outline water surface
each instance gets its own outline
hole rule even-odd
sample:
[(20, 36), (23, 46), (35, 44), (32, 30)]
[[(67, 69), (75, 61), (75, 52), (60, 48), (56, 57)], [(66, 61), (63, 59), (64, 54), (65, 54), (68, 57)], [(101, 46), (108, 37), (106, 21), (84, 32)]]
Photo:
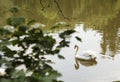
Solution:
[[(46, 1), (42, 0), (0, 0), (0, 10), (1, 8), (0, 16), (0, 20), (4, 21), (0, 21), (0, 25), (5, 25), (6, 23), (6, 19), (10, 17), (11, 13), (9, 12), (10, 8), (14, 6), (18, 6), (20, 9), (19, 13), (17, 15), (23, 16), (29, 20), (35, 19), (37, 22), (50, 26), (54, 25), (57, 22), (61, 22), (61, 21), (69, 23), (72, 27), (64, 28), (66, 27), (61, 28), (57, 28), (55, 32), (58, 32), (63, 30), (64, 29), (75, 29), (77, 32), (71, 35), (70, 39), (71, 43), (70, 42), (70, 47), (64, 48), (61, 50), (61, 54), (65, 56), (65, 60), (60, 60), (56, 57), (51, 57), (54, 62), (55, 60), (55, 64), (52, 66), (62, 74), (62, 77), (58, 79), (64, 80), (62, 81), (67, 82), (110, 82), (120, 80), (120, 0), (56, 0), (59, 2), (57, 3), (53, 1), (55, 0), (50, 0)], [(82, 51), (86, 50), (90, 50), (94, 51), (97, 55), (97, 61), (98, 62), (93, 65), (88, 65), (89, 64), (88, 62), (86, 66), (86, 62), (81, 62), (79, 69), (76, 70), (74, 66), (75, 62), (75, 54), (74, 45), (78, 44), (80, 48), (78, 53), (80, 54)], [(82, 42), (77, 41), (74, 37), (77, 36), (81, 38)], [(45, 31), (48, 31), (50, 27), (46, 28), (45, 27)], [(39, 2), (42, 1), (42, 4)]]
[[(120, 53), (118, 52), (114, 53), (114, 58), (113, 55), (109, 54), (111, 52), (108, 48), (108, 53), (107, 51), (104, 55), (103, 52), (104, 51), (101, 46), (103, 35), (104, 34), (100, 33), (96, 30), (89, 29), (86, 31), (82, 28), (84, 28), (84, 24), (76, 24), (75, 29), (77, 32), (72, 35), (70, 39), (71, 41), (70, 47), (69, 48), (65, 48), (60, 52), (65, 56), (65, 60), (59, 60), (56, 58), (52, 58), (55, 62), (56, 63), (53, 67), (62, 73), (62, 77), (60, 79), (64, 80), (66, 82), (110, 82), (118, 80), (120, 80)], [(75, 62), (75, 54), (74, 45), (78, 44), (80, 48), (78, 53), (80, 54), (82, 51), (86, 50), (90, 50), (94, 51), (97, 55), (97, 63), (94, 65), (87, 65), (81, 62), (79, 63), (80, 65), (79, 69), (76, 70), (74, 66)], [(83, 42), (79, 42), (75, 39), (74, 38), (76, 35), (81, 37), (82, 41)], [(81, 63), (83, 64), (80, 64)]]

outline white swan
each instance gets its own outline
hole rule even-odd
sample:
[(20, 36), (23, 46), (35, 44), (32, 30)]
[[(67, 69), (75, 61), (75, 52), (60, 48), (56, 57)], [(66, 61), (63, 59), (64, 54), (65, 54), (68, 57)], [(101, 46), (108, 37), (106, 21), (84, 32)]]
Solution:
[(84, 52), (78, 55), (77, 52), (78, 54), (79, 46), (77, 45), (75, 45), (76, 53), (75, 52), (75, 57), (83, 60), (95, 60), (97, 57), (95, 53), (95, 52), (88, 50), (89, 51), (84, 51)]

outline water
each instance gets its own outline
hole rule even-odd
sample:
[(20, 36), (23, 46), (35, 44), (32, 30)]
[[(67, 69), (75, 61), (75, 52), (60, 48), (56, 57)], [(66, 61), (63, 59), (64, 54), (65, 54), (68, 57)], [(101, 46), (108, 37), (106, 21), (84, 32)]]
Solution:
[[(1, 0), (0, 7), (1, 10), (0, 15), (0, 19), (4, 21), (0, 21), (0, 25), (5, 25), (6, 19), (12, 15), (8, 12), (11, 7), (14, 6), (19, 6), (21, 11), (17, 14), (25, 17), (29, 20), (34, 19), (43, 24), (50, 26), (58, 22), (62, 21), (62, 22), (66, 21), (71, 24), (72, 27), (69, 27), (69, 29), (75, 29), (77, 32), (71, 35), (70, 40), (70, 47), (65, 48), (61, 50), (61, 54), (65, 56), (65, 60), (60, 60), (56, 57), (51, 57), (52, 60), (55, 61), (55, 65), (51, 65), (62, 74), (62, 77), (58, 78), (66, 82), (109, 82), (116, 81), (120, 80), (120, 0), (91, 0), (58, 0), (59, 5), (60, 9), (59, 10), (57, 5), (56, 7), (56, 3), (52, 0), (51, 0), (50, 7), (48, 7), (48, 2), (43, 2), (44, 10), (42, 10), (42, 7), (38, 0), (32, 1), (34, 0), (20, 0), (22, 1), (16, 0)], [(86, 62), (80, 62), (78, 63), (82, 63), (77, 71), (74, 66), (75, 62), (75, 54), (74, 45), (78, 44), (80, 48), (78, 54), (85, 50), (90, 50), (94, 51), (97, 55), (97, 63), (93, 65), (88, 65), (89, 64), (88, 62), (86, 67)], [(82, 42), (77, 41), (74, 37), (77, 36), (81, 38)], [(59, 28), (55, 30), (57, 31), (62, 30), (66, 28)], [(49, 30), (49, 28), (45, 28), (45, 30)], [(5, 3), (9, 3), (9, 5), (7, 4)], [(67, 19), (64, 18), (69, 18)]]
[[(83, 30), (84, 26), (84, 24), (76, 24), (75, 29), (77, 32), (73, 34), (70, 40), (71, 40), (71, 42), (70, 47), (66, 48), (64, 48), (61, 52), (65, 57), (67, 59), (63, 60), (59, 60), (56, 58), (51, 58), (55, 61), (55, 65), (53, 65), (53, 67), (62, 73), (62, 77), (60, 79), (64, 80), (66, 82), (110, 82), (118, 80), (120, 80), (120, 62), (120, 54), (118, 53), (113, 55), (116, 55), (113, 57), (109, 56), (109, 54), (102, 54), (101, 43), (102, 37), (103, 39), (102, 33), (98, 33), (97, 31), (90, 29), (86, 31)], [(95, 51), (96, 54), (97, 52), (97, 63), (95, 65), (91, 65), (87, 66), (83, 64), (82, 63), (81, 65), (79, 61), (80, 66), (78, 70), (76, 70), (74, 66), (75, 62), (75, 54), (74, 45), (78, 44), (80, 48), (78, 53), (80, 54), (80, 52), (86, 50), (90, 50)], [(82, 40), (82, 42), (79, 42), (73, 38), (76, 36), (80, 36)], [(104, 55), (106, 56), (103, 56)]]

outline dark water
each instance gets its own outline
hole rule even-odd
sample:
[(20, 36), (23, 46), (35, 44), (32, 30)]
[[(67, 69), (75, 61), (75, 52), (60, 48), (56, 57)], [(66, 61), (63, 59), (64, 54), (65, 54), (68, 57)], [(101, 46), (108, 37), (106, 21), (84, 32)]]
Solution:
[[(61, 52), (65, 57), (67, 59), (63, 60), (58, 60), (57, 58), (53, 58), (56, 62), (55, 66), (54, 64), (55, 69), (56, 69), (62, 73), (62, 77), (60, 79), (64, 80), (66, 82), (110, 82), (120, 80), (120, 0), (45, 0), (47, 1), (39, 0), (0, 0), (0, 20), (4, 21), (0, 21), (0, 25), (2, 25), (6, 24), (6, 19), (12, 15), (9, 11), (10, 7), (17, 6), (21, 9), (20, 10), (18, 14), (19, 15), (26, 17), (28, 20), (35, 19), (36, 21), (44, 24), (50, 26), (56, 23), (56, 22), (63, 21), (67, 22), (73, 26), (69, 28), (75, 29), (78, 31), (72, 35), (70, 39), (71, 43), (69, 48), (64, 48)], [(90, 63), (84, 62), (79, 62), (80, 66), (78, 70), (76, 70), (74, 66), (75, 62), (75, 53), (74, 46), (75, 44), (79, 45), (80, 48), (79, 53), (81, 53), (81, 51), (88, 50), (92, 50), (96, 52), (98, 57), (97, 58), (97, 63), (94, 65), (90, 65)], [(79, 42), (74, 39), (75, 34), (76, 35), (82, 38), (82, 43)], [(58, 30), (63, 30), (59, 28)], [(105, 57), (102, 56), (105, 55)], [(48, 29), (50, 28), (45, 28)]]

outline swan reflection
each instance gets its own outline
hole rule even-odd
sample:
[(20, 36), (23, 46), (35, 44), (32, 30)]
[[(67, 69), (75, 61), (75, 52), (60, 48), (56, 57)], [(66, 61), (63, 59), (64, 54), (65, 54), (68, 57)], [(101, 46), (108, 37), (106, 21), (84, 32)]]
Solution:
[(75, 64), (74, 65), (76, 70), (78, 70), (80, 66), (80, 64), (87, 67), (91, 66), (95, 66), (97, 63), (97, 61), (95, 60), (86, 60), (78, 58), (75, 58)]

